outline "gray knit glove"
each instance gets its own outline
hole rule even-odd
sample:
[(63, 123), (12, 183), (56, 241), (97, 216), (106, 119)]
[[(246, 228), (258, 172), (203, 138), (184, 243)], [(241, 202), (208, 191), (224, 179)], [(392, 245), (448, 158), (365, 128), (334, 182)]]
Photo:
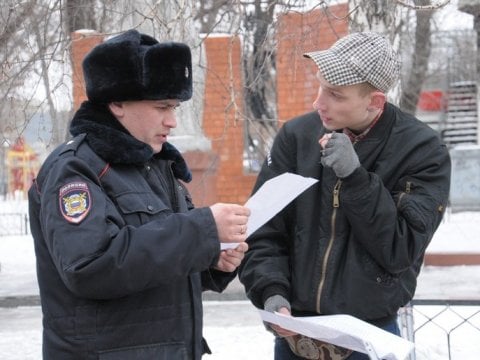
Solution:
[(269, 312), (275, 312), (279, 310), (280, 308), (284, 307), (291, 311), (291, 307), (289, 301), (282, 296), (280, 295), (276, 295), (269, 297), (265, 302), (264, 306), (264, 310), (265, 310)]
[[(264, 310), (270, 312), (276, 312), (280, 310), (280, 308), (284, 307), (288, 309), (290, 313), (291, 311), (291, 307), (289, 301), (282, 296), (280, 295), (274, 295), (266, 299), (264, 306)], [(271, 324), (264, 322), (264, 325), (267, 330), (272, 333), (276, 336), (278, 336), (278, 334), (271, 328)]]
[(358, 157), (348, 136), (343, 133), (338, 133), (334, 132), (326, 144), (322, 154), (321, 162), (323, 166), (332, 168), (338, 178), (345, 178), (354, 172), (360, 165)]

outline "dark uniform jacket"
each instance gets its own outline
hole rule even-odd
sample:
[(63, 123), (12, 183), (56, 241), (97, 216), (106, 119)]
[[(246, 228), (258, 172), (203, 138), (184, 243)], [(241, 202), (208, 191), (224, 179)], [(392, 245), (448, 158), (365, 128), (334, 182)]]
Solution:
[(379, 120), (364, 139), (353, 145), (362, 165), (344, 180), (338, 179), (331, 168), (323, 168), (318, 140), (326, 132), (317, 113), (310, 113), (289, 121), (282, 127), (264, 164), (254, 189), (258, 189), (266, 180), (285, 172), (290, 172), (320, 180), (248, 239), (249, 249), (239, 270), (240, 278), (246, 288), (249, 297), (257, 307), (262, 308), (266, 299), (277, 293), (290, 301), (293, 315), (348, 314), (381, 326), (395, 318), (398, 309), (412, 299), (425, 251), (442, 218), (448, 199), (451, 165), (448, 151), (435, 132), (426, 125), (388, 103)]
[(43, 350), (44, 359), (199, 359), (208, 348), (202, 337), (202, 316), (201, 293), (204, 289), (223, 290), (233, 275), (208, 269), (217, 263), (220, 247), (215, 222), (209, 208), (193, 209), (186, 188), (176, 179), (190, 180), (190, 173), (178, 151), (166, 142), (159, 154), (154, 155), (150, 146), (136, 140), (103, 108), (84, 103), (73, 119), (70, 130), (74, 138), (56, 149), (45, 161), (29, 193), (31, 230), (34, 238), (44, 327)]

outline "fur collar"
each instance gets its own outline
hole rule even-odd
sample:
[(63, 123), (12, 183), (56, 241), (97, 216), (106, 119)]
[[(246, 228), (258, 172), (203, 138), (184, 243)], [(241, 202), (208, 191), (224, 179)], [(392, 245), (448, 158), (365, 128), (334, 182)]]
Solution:
[(172, 169), (176, 177), (187, 182), (191, 181), (192, 177), (190, 172), (181, 154), (172, 144), (168, 143), (164, 144), (160, 153), (154, 154), (152, 149), (149, 145), (138, 140), (131, 135), (110, 112), (105, 105), (85, 101), (75, 114), (70, 125), (70, 133), (74, 136), (85, 133), (87, 142), (93, 150), (107, 162), (111, 164), (142, 164), (153, 158), (163, 159), (172, 161)]

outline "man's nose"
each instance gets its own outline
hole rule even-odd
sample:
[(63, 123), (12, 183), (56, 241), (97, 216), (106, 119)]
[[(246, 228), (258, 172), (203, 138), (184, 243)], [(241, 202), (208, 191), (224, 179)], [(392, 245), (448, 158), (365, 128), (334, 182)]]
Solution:
[(164, 118), (163, 123), (164, 126), (170, 128), (175, 128), (177, 125), (176, 114), (174, 110), (170, 110), (172, 111), (168, 111)]
[(321, 87), (318, 91), (317, 96), (312, 105), (315, 110), (323, 110), (324, 106), (323, 98), (322, 93)]

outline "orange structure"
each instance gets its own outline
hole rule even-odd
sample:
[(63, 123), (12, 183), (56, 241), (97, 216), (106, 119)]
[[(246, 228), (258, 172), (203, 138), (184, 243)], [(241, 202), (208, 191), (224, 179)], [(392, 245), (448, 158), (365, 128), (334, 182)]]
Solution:
[(19, 191), (25, 195), (31, 185), (32, 181), (39, 169), (39, 163), (37, 154), (33, 150), (33, 149), (26, 144), (23, 137), (19, 137), (7, 152), (6, 157), (8, 191), (9, 195)]

